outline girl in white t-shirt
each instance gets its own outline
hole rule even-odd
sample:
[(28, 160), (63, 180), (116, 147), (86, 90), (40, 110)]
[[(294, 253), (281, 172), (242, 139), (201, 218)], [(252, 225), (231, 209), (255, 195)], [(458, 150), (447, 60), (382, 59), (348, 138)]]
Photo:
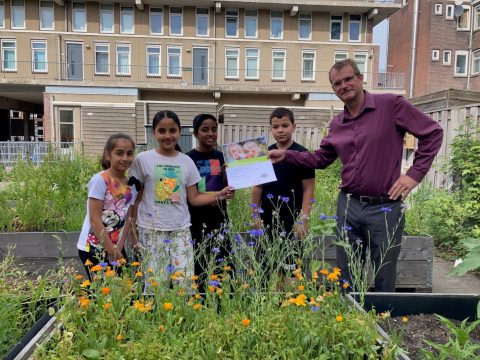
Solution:
[[(101, 164), (104, 170), (93, 176), (88, 184), (88, 190), (87, 213), (77, 245), (80, 257), (90, 277), (89, 266), (107, 262), (114, 265), (122, 258), (126, 259), (124, 248), (126, 236), (129, 230), (136, 194), (139, 189), (140, 183), (133, 178), (127, 177), (126, 172), (130, 167), (134, 158), (135, 145), (131, 137), (122, 133), (118, 133), (109, 137), (104, 148)], [(136, 245), (136, 239), (132, 237), (132, 245)]]
[(159, 279), (168, 282), (172, 279), (181, 281), (190, 279), (193, 274), (193, 247), (189, 228), (191, 224), (187, 201), (196, 206), (204, 206), (232, 196), (231, 188), (226, 187), (220, 191), (207, 193), (198, 191), (196, 184), (202, 180), (192, 159), (181, 152), (178, 142), (180, 137), (181, 124), (178, 117), (173, 111), (159, 111), (154, 117), (152, 123), (153, 136), (158, 144), (155, 149), (140, 153), (132, 164), (131, 173), (142, 185), (142, 189), (137, 198), (135, 209), (139, 243), (143, 250), (144, 265), (148, 272), (153, 272)]

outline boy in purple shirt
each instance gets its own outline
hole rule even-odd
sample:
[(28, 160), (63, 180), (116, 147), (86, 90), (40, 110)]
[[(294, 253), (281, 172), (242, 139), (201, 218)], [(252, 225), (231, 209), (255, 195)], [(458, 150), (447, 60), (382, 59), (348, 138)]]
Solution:
[[(413, 106), (401, 97), (393, 94), (371, 94), (363, 90), (363, 76), (354, 60), (348, 59), (336, 63), (331, 69), (329, 75), (333, 90), (345, 105), (344, 110), (331, 121), (328, 135), (324, 138), (316, 151), (299, 153), (294, 151), (272, 150), (268, 155), (274, 164), (282, 161), (313, 168), (326, 168), (338, 157), (342, 163), (340, 191), (337, 204), (338, 227), (337, 236), (350, 242), (354, 247), (360, 246), (361, 261), (365, 261), (367, 246), (378, 273), (375, 279), (375, 291), (395, 291), (396, 267), (405, 222), (402, 202), (427, 173), (442, 143), (443, 131), (436, 122)], [(403, 141), (406, 131), (412, 134), (419, 140), (413, 164), (406, 174), (400, 174), (403, 148)], [(352, 285), (349, 268), (349, 261), (344, 248), (339, 246), (337, 250), (337, 263), (342, 271), (342, 276)]]

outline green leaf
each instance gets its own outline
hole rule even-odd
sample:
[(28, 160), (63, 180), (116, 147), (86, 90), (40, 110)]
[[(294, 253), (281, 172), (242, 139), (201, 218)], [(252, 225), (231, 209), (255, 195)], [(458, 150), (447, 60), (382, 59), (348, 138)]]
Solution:
[(455, 275), (460, 276), (465, 274), (469, 271), (475, 270), (476, 269), (480, 267), (480, 252), (470, 252), (464, 257), (463, 262), (458, 265), (454, 268), (452, 270), (449, 275)]
[(82, 355), (88, 358), (99, 358), (100, 356), (100, 352), (98, 350), (94, 349), (85, 349), (82, 353)]

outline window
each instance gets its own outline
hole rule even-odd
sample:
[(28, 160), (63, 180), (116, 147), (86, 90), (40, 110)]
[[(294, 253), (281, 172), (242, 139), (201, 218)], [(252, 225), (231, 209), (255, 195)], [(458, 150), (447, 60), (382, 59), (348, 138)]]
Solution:
[(114, 8), (113, 4), (102, 4), (101, 2), (100, 7), (100, 32), (103, 33), (113, 33), (114, 31), (114, 16), (113, 12)]
[(271, 11), (270, 24), (270, 30), (271, 28), (270, 37), (272, 39), (283, 39), (283, 11)]
[(348, 57), (348, 52), (342, 51), (336, 51), (334, 54), (334, 63), (338, 62), (339, 61), (346, 60)]
[(5, 26), (5, 10), (4, 1), (2, 0), (0, 0), (0, 28), (4, 28)]
[(2, 70), (5, 71), (15, 71), (17, 70), (16, 59), (16, 40), (9, 40), (3, 39), (1, 40), (2, 60)]
[(54, 2), (52, 1), (44, 1), (40, 0), (40, 29), (43, 30), (54, 30)]
[(147, 63), (147, 76), (161, 76), (161, 49), (160, 45), (147, 45), (146, 49)]
[(446, 20), (453, 20), (454, 18), (454, 5), (452, 4), (446, 4), (445, 8), (446, 10)]
[(456, 51), (455, 54), (455, 65), (454, 76), (466, 76), (468, 64), (468, 51)]
[(272, 79), (275, 80), (285, 80), (286, 51), (284, 50), (273, 50), (272, 53)]
[(312, 23), (312, 19), (311, 14), (304, 14), (300, 13), (299, 18), (299, 39), (302, 40), (310, 40), (311, 38)]
[(351, 14), (349, 18), (349, 40), (352, 41), (358, 41), (358, 43), (361, 39), (361, 15), (357, 14)]
[(181, 47), (177, 46), (168, 46), (167, 53), (168, 51), (167, 62), (167, 68), (168, 72), (167, 75), (170, 76), (181, 77), (181, 68), (182, 64), (181, 57)]
[(451, 50), (444, 50), (443, 55), (443, 65), (450, 65), (451, 63)]
[(435, 9), (434, 11), (435, 15), (442, 15), (442, 5), (441, 3), (437, 3), (436, 5), (435, 3)]
[(47, 63), (47, 46), (46, 41), (32, 41), (32, 72), (48, 72)]
[(361, 74), (366, 74), (367, 72), (367, 53), (365, 52), (355, 52), (354, 55), (354, 59), (357, 64)]
[(472, 53), (472, 74), (479, 74), (480, 72), (480, 50), (477, 50)]
[(462, 16), (459, 17), (457, 21), (457, 30), (469, 30), (470, 28), (470, 7), (468, 6), (464, 6), (464, 11), (462, 15)]
[(196, 35), (199, 36), (209, 36), (209, 9), (207, 8), (197, 8), (196, 11)]
[(155, 7), (151, 7), (150, 10), (150, 32), (151, 34), (162, 35), (163, 33), (163, 8)]
[(245, 78), (248, 79), (258, 79), (259, 77), (259, 49), (255, 48), (247, 48), (245, 51)]
[(258, 15), (257, 10), (245, 10), (245, 32), (244, 36), (247, 38), (257, 38), (257, 31), (258, 23), (257, 19)]
[(24, 0), (12, 0), (11, 7), (11, 25), (12, 29), (24, 29), (25, 27), (25, 13)]
[(180, 7), (170, 7), (170, 35), (176, 35), (181, 36), (183, 33), (183, 9)]
[(315, 51), (303, 51), (302, 54), (302, 80), (308, 80), (310, 81), (315, 80)]
[(225, 65), (226, 63), (225, 70), (225, 78), (238, 78), (239, 76), (239, 49), (235, 49), (227, 48), (225, 51)]
[(86, 12), (85, 3), (83, 2), (73, 2), (72, 5), (72, 25), (73, 31), (79, 31), (83, 32), (87, 31), (86, 22)]
[(435, 49), (433, 50), (432, 51), (432, 61), (439, 61), (440, 51)]
[(226, 10), (226, 37), (238, 37), (238, 10)]
[(130, 44), (117, 44), (116, 47), (116, 57), (117, 61), (116, 72), (117, 75), (126, 76), (130, 75), (131, 69), (131, 51)]
[(331, 16), (330, 27), (330, 40), (333, 41), (340, 41), (342, 40), (342, 36), (343, 26), (342, 27), (343, 17), (341, 16), (337, 16), (333, 15)]
[(97, 43), (94, 45), (95, 51), (95, 74), (103, 75), (107, 75), (110, 74), (109, 57), (109, 44), (107, 43)]
[(476, 6), (474, 10), (474, 30), (478, 30), (480, 27), (480, 6)]
[(134, 7), (132, 6), (121, 6), (120, 9), (120, 32), (122, 33), (129, 34), (133, 34), (134, 32)]
[(60, 142), (74, 142), (74, 127), (73, 114), (73, 110), (59, 109), (59, 126)]

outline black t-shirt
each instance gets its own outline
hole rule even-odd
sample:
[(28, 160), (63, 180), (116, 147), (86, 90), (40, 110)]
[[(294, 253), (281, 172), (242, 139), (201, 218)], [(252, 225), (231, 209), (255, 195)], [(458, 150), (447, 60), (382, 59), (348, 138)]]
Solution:
[[(213, 149), (211, 152), (200, 152), (194, 149), (186, 153), (194, 162), (199, 172), (202, 179), (197, 185), (200, 192), (219, 191), (223, 189), (226, 185), (224, 183), (224, 174), (222, 170), (224, 163), (224, 158), (222, 152)], [(189, 209), (191, 217), (192, 226), (200, 226), (204, 223), (213, 228), (218, 228), (221, 223), (225, 222), (224, 213), (226, 216), (226, 201), (221, 201), (220, 206), (214, 206), (210, 205), (198, 207), (189, 204)]]
[[(302, 180), (315, 178), (315, 170), (285, 162), (281, 162), (273, 165), (277, 181), (268, 183), (262, 185), (262, 192), (261, 207), (264, 212), (261, 215), (262, 219), (266, 225), (271, 225), (273, 216), (272, 215), (272, 210), (280, 211), (280, 220), (283, 224), (287, 233), (291, 231), (296, 218), (300, 213), (302, 208), (303, 194)], [(309, 150), (295, 142), (287, 150), (294, 150), (302, 152)], [(277, 149), (277, 144), (270, 145), (268, 150)]]

